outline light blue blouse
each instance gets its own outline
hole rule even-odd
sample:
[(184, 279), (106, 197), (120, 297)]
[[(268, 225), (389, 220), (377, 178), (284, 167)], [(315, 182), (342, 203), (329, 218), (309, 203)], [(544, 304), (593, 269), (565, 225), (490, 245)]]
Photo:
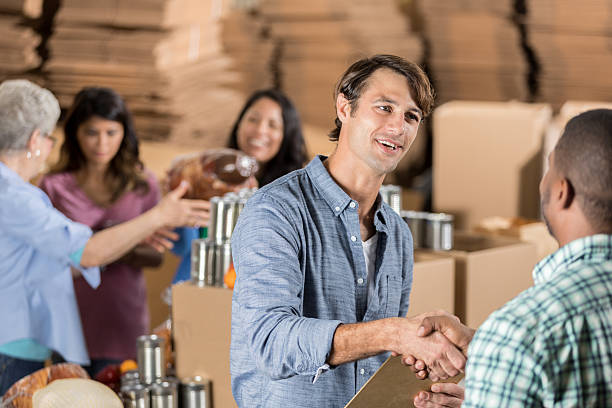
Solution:
[(0, 328), (0, 345), (24, 339), (30, 339), (61, 354), (67, 361), (83, 364), (89, 363), (71, 277), (70, 266), (80, 269), (89, 284), (95, 288), (100, 282), (99, 268), (83, 268), (70, 257), (83, 248), (93, 233), (89, 227), (72, 221), (53, 208), (49, 199), (42, 190), (24, 181), (12, 170), (0, 162)]

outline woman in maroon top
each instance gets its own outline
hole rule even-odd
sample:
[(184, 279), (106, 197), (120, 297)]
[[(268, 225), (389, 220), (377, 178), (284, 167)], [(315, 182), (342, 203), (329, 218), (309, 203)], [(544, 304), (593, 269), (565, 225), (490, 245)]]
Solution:
[[(154, 175), (145, 169), (139, 158), (139, 146), (134, 130), (131, 116), (120, 96), (108, 88), (85, 88), (77, 94), (65, 123), (65, 139), (61, 149), (59, 163), (42, 179), (40, 187), (47, 193), (55, 207), (73, 220), (90, 226), (94, 231), (104, 229), (131, 219), (154, 207), (160, 197), (158, 185)], [(74, 285), (87, 347), (92, 365), (86, 368), (92, 376), (107, 365), (121, 362), (125, 359), (136, 357), (136, 338), (149, 331), (149, 315), (146, 300), (146, 288), (141, 266), (158, 266), (162, 255), (146, 244), (141, 244), (121, 259), (105, 267), (102, 272), (101, 284), (95, 291), (80, 277), (74, 278)]]

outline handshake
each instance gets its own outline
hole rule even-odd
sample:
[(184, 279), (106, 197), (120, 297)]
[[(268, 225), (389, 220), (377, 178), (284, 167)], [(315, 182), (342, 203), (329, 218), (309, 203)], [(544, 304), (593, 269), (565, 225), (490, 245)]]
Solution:
[(474, 335), (475, 330), (463, 325), (457, 317), (444, 311), (438, 311), (421, 314), (412, 318), (399, 318), (394, 322), (397, 329), (397, 336), (391, 351), (394, 356), (401, 355), (402, 362), (413, 369), (419, 379), (429, 378), (434, 381), (443, 380), (457, 375), (463, 371), (466, 363), (468, 346)]

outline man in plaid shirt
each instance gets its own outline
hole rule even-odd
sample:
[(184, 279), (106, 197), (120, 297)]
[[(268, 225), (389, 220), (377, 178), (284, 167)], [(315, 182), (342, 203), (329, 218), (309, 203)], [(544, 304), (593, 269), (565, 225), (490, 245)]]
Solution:
[(549, 157), (549, 169), (540, 183), (542, 213), (551, 233), (559, 243), (560, 249), (537, 264), (533, 273), (535, 284), (492, 314), (475, 333), (455, 320), (444, 317), (429, 318), (420, 329), (421, 336), (438, 329), (464, 351), (469, 343), (465, 390), (456, 384), (434, 384), (431, 392), (422, 392), (415, 399), (416, 407), (578, 407), (612, 407), (612, 110), (601, 109), (583, 113), (570, 121), (556, 147)]

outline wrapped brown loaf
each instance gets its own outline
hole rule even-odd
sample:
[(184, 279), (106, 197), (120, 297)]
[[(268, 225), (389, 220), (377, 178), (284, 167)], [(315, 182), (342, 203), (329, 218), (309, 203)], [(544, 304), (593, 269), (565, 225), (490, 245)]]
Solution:
[(168, 172), (168, 186), (170, 190), (174, 189), (184, 180), (189, 182), (190, 186), (184, 198), (208, 200), (215, 196), (223, 196), (225, 193), (242, 189), (256, 187), (257, 183), (254, 176), (258, 169), (255, 159), (237, 150), (225, 148), (226, 149), (213, 149), (191, 156), (179, 159)]

